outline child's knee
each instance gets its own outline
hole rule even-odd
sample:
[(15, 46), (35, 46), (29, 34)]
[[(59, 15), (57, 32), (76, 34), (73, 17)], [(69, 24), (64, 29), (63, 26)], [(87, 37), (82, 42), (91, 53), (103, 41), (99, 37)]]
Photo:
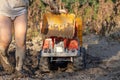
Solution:
[(9, 40), (4, 40), (0, 41), (0, 48), (6, 49), (10, 44), (12, 40), (11, 39)]
[(18, 42), (17, 40), (16, 45), (16, 47), (20, 48), (24, 48), (25, 46), (25, 41), (22, 41)]

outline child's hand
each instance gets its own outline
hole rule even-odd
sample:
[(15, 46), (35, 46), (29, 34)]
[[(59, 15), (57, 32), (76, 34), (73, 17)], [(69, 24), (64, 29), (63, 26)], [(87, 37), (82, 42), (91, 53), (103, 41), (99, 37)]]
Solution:
[(60, 9), (59, 12), (60, 13), (66, 13), (68, 12), (64, 9)]

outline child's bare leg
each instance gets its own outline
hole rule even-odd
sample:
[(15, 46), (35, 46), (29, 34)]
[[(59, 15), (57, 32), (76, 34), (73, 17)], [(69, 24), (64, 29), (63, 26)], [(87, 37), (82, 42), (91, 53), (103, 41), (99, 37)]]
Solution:
[(12, 39), (12, 26), (11, 25), (12, 23), (10, 18), (5, 16), (0, 16), (0, 60), (5, 71), (6, 69), (7, 72), (11, 72), (9, 73), (13, 72), (13, 68), (10, 64), (8, 60), (7, 55), (6, 53), (9, 45)]
[(20, 71), (22, 69), (24, 57), (25, 57), (26, 43), (25, 44), (26, 40), (27, 24), (27, 15), (25, 14), (22, 15), (17, 17), (16, 18), (14, 21), (15, 34), (16, 48), (16, 70)]

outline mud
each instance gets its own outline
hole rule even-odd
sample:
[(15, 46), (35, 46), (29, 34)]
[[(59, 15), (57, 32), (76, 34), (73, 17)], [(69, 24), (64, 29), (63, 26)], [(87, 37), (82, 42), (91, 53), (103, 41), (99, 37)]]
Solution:
[[(5, 71), (3, 69), (1, 65), (0, 68), (0, 80), (120, 80), (120, 44), (119, 42), (115, 41), (105, 37), (101, 37), (97, 35), (93, 34), (89, 34), (91, 35), (86, 35), (83, 37), (84, 45), (87, 50), (87, 68), (85, 69), (79, 69), (73, 72), (68, 72), (64, 69), (60, 69), (51, 71), (48, 73), (43, 73), (39, 68), (39, 56), (41, 45), (42, 44), (40, 38), (35, 38), (31, 41), (29, 41), (27, 42), (27, 46), (26, 57), (24, 61), (24, 67), (23, 65), (24, 74), (28, 76), (24, 77), (25, 78), (18, 78), (12, 79), (12, 76), (15, 74), (7, 75)], [(13, 40), (9, 48), (9, 58), (12, 64), (15, 65), (15, 61), (14, 57), (15, 53), (15, 44)]]

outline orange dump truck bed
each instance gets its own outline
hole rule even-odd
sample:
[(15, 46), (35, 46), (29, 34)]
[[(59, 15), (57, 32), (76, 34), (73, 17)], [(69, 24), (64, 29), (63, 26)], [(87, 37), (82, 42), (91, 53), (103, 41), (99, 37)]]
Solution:
[(44, 34), (44, 36), (48, 38), (51, 37), (60, 37), (64, 38), (71, 39), (78, 37), (79, 41), (80, 39), (80, 43), (82, 46), (82, 19), (80, 18), (76, 18), (74, 14), (57, 14), (49, 13), (45, 13), (43, 16), (43, 23), (41, 31), (42, 34)]

